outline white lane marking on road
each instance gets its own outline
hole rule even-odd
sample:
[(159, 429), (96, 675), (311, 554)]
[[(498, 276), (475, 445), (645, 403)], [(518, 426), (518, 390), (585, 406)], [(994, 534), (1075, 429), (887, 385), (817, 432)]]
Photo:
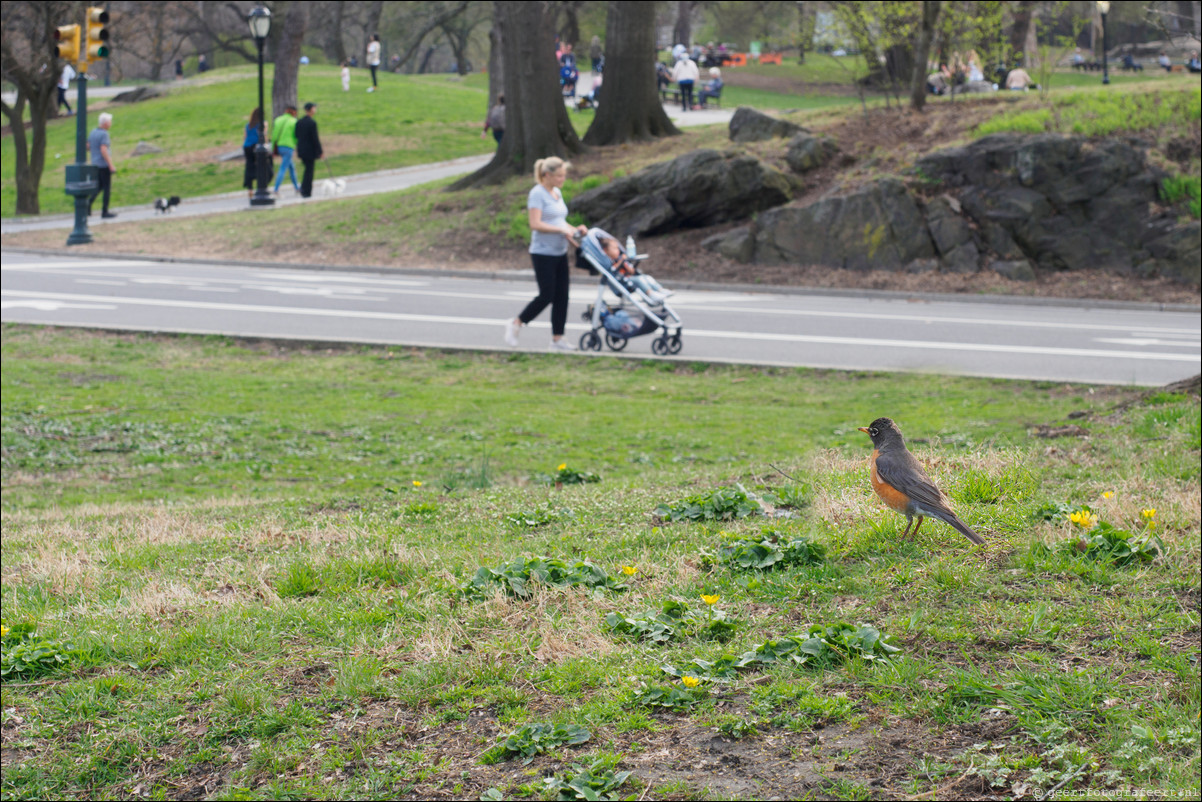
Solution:
[[(1199, 356), (1166, 353), (975, 343), (802, 335), (726, 330), (707, 330), (689, 329), (686, 336), (731, 339), (836, 345), (884, 347), (906, 349), (1031, 354), (1094, 358), (1152, 360), (1194, 362)], [(261, 305), (137, 298), (105, 297), (106, 301), (119, 304), (161, 307), (317, 317), (496, 326), (503, 324), (508, 318), (490, 318), (402, 313), (370, 312), (351, 310), (294, 308)], [(4, 293), (14, 297), (66, 301), (91, 301), (94, 296), (9, 290)], [(567, 327), (582, 332), (590, 327), (581, 324), (572, 324)]]
[(1185, 347), (1194, 348), (1198, 348), (1200, 344), (1199, 341), (1172, 340), (1168, 339), (1150, 338), (1093, 338), (1093, 341), (1097, 342), (1120, 345), (1128, 345), (1140, 347), (1155, 346)]
[[(680, 311), (694, 309), (724, 313), (739, 313), (825, 319), (872, 320), (890, 320), (899, 322), (1092, 331), (1169, 336), (1197, 336), (1197, 329), (1124, 323), (1038, 321), (922, 314), (900, 314), (881, 312), (850, 312), (779, 308), (772, 308), (767, 304), (788, 302), (796, 296), (720, 294), (716, 299), (696, 292), (685, 291), (672, 298), (672, 306)], [(249, 289), (271, 289), (271, 285), (282, 280), (312, 283), (365, 284), (380, 292), (388, 292), (391, 287), (402, 289), (409, 295), (487, 300), (502, 297), (524, 298), (533, 296), (531, 290), (508, 290), (501, 293), (479, 293), (424, 289), (431, 281), (351, 276), (344, 274), (270, 274), (270, 278), (248, 279), (245, 275), (231, 279), (216, 277), (194, 278), (148, 277), (144, 275), (95, 271), (91, 275), (125, 279), (146, 284), (234, 283)], [(597, 290), (586, 287), (571, 291), (572, 303), (591, 303)], [(749, 307), (722, 305), (726, 301), (763, 302), (764, 306)], [(146, 266), (157, 263), (125, 262), (114, 266)]]
[(41, 300), (34, 299), (17, 301), (0, 300), (0, 309), (30, 308), (40, 311), (55, 311), (67, 309), (117, 310), (117, 305), (71, 303), (49, 300)]
[(126, 286), (128, 282), (122, 281), (115, 281), (96, 279), (76, 279), (76, 283), (81, 284), (115, 286)]

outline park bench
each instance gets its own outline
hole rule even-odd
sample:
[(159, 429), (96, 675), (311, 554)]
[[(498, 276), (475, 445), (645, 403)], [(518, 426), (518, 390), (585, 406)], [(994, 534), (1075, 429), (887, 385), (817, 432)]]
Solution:
[[(661, 102), (680, 105), (681, 101), (681, 92), (677, 89), (669, 89), (665, 88), (660, 90)], [(707, 107), (721, 108), (721, 97), (712, 97), (707, 100)], [(700, 90), (695, 89), (694, 94), (695, 100)]]

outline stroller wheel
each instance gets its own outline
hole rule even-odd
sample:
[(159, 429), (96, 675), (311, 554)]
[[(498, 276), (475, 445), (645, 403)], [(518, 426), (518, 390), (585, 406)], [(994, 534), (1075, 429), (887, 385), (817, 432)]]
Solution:
[(579, 346), (581, 351), (585, 351), (589, 350), (596, 351), (600, 351), (602, 346), (601, 340), (595, 331), (588, 331), (583, 334), (580, 339)]
[(607, 331), (605, 337), (605, 344), (613, 351), (622, 351), (627, 345), (630, 340), (623, 338), (615, 337)]
[(679, 353), (682, 349), (682, 341), (680, 335), (674, 335), (668, 339), (668, 349), (670, 354), (675, 355)]
[(670, 350), (669, 339), (666, 337), (660, 337), (652, 341), (651, 346), (652, 353), (659, 356), (669, 355)]

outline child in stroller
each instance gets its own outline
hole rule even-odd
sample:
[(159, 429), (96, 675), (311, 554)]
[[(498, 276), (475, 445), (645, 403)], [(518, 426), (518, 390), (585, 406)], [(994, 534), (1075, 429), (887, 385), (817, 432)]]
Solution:
[(613, 273), (620, 277), (630, 290), (638, 289), (642, 291), (651, 302), (659, 304), (674, 293), (665, 289), (651, 276), (643, 273), (628, 258), (615, 238), (605, 236), (603, 232), (598, 234), (597, 239), (604, 253), (611, 260)]

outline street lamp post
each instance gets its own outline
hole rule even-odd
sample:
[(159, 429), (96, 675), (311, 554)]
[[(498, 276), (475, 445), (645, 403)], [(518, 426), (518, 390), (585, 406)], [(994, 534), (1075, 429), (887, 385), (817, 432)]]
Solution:
[(1103, 72), (1103, 78), (1102, 83), (1107, 86), (1110, 82), (1108, 68), (1107, 52), (1108, 50), (1107, 25), (1107, 18), (1111, 3), (1107, 0), (1097, 0), (1097, 6), (1101, 17), (1103, 38), (1103, 56), (1102, 60)]
[(264, 46), (271, 27), (271, 12), (262, 5), (254, 7), (248, 16), (248, 24), (258, 50), (258, 67), (259, 121), (258, 142), (255, 150), (256, 180), (257, 187), (254, 196), (250, 201), (251, 206), (269, 206), (275, 203), (267, 188), (270, 181), (270, 155), (265, 145), (266, 137), (266, 118), (264, 106)]

